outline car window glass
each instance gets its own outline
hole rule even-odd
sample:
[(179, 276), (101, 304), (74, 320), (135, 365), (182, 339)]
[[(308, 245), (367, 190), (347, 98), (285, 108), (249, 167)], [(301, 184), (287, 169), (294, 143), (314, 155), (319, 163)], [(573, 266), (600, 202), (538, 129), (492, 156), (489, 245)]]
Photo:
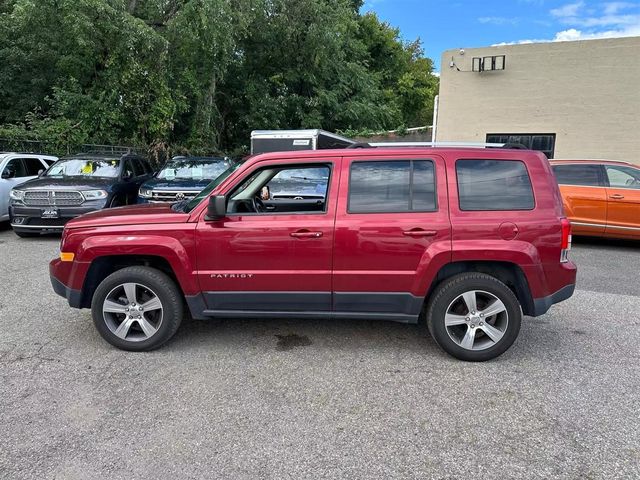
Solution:
[(387, 212), (392, 213), (418, 211), (432, 211), (436, 209), (435, 181), (435, 171), (433, 162), (429, 160), (401, 160), (397, 161), (354, 161), (351, 166), (348, 208), (349, 213), (380, 213)]
[(327, 192), (329, 173), (329, 167), (312, 167), (314, 168), (291, 169), (281, 170), (268, 182), (267, 187), (269, 188), (271, 199), (286, 198), (305, 198), (310, 199), (315, 198), (324, 199)]
[(115, 159), (87, 159), (76, 158), (72, 159), (64, 159), (57, 162), (46, 172), (46, 176), (88, 177), (106, 177), (113, 178), (118, 175), (120, 161)]
[(141, 163), (140, 159), (134, 158), (129, 160), (132, 166), (134, 175), (136, 177), (144, 175), (145, 173)]
[(640, 189), (640, 170), (636, 170), (628, 167), (622, 167), (606, 166), (607, 176), (611, 187), (616, 187)]
[(557, 165), (552, 167), (554, 173), (559, 184), (564, 185), (591, 186), (602, 186), (600, 165), (578, 165)]
[(326, 165), (319, 165), (309, 166), (305, 165), (297, 167), (268, 167), (260, 169), (250, 175), (248, 179), (242, 182), (229, 197), (228, 208), (228, 213), (268, 214), (283, 213), (318, 213), (326, 211), (326, 199), (331, 169)]
[(15, 158), (8, 162), (4, 169), (3, 173), (13, 171), (13, 177), (17, 178), (19, 177), (23, 177), (27, 176), (27, 174), (23, 163), (21, 159)]
[(467, 211), (529, 210), (534, 208), (534, 198), (530, 178), (524, 163), (516, 160), (457, 160), (456, 169), (460, 210)]
[(40, 172), (45, 170), (45, 167), (38, 158), (25, 158), (22, 159), (24, 163), (27, 176), (37, 176)]

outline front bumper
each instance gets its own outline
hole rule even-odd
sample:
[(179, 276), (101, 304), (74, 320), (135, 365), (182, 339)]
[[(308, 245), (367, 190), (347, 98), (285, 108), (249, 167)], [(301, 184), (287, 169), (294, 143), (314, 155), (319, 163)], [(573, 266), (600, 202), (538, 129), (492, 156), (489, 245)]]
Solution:
[(70, 220), (84, 214), (103, 209), (106, 203), (107, 202), (92, 202), (87, 205), (68, 207), (56, 207), (58, 211), (58, 218), (42, 218), (42, 210), (47, 207), (35, 207), (12, 204), (9, 208), (10, 223), (14, 230), (27, 232), (50, 231), (62, 231), (66, 223)]
[(63, 268), (63, 263), (60, 259), (55, 259), (50, 262), (49, 267), (50, 279), (54, 292), (67, 300), (70, 306), (74, 308), (82, 308), (82, 291), (71, 288), (64, 284), (60, 279), (56, 277), (56, 272)]

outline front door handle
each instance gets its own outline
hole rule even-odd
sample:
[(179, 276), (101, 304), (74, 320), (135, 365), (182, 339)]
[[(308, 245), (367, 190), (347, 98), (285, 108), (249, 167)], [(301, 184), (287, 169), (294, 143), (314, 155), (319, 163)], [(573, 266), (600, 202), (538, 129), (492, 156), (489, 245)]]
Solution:
[(403, 232), (403, 235), (416, 238), (421, 237), (429, 237), (437, 235), (437, 231), (433, 230), (426, 230), (418, 228), (417, 228), (409, 230)]
[(291, 237), (298, 238), (319, 238), (323, 236), (323, 232), (319, 231), (318, 231), (299, 230), (301, 231), (291, 232), (290, 235)]
[(624, 199), (625, 197), (623, 195), (619, 194), (613, 194), (612, 196), (611, 194), (609, 198), (614, 199)]

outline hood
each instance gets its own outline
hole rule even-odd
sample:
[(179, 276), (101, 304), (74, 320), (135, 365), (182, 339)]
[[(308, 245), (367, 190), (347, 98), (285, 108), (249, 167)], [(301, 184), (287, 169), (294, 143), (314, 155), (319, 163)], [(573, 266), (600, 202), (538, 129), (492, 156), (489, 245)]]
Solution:
[(61, 190), (70, 188), (81, 191), (85, 190), (106, 189), (110, 188), (113, 184), (118, 182), (118, 178), (83, 177), (39, 177), (20, 184), (17, 188), (21, 190), (31, 189), (40, 190), (44, 189), (49, 190)]
[(128, 225), (158, 224), (181, 223), (186, 223), (189, 218), (189, 214), (172, 210), (170, 204), (143, 204), (141, 205), (135, 205), (105, 209), (85, 214), (66, 223), (66, 228), (94, 227)]
[(168, 191), (177, 190), (200, 192), (213, 180), (209, 179), (193, 180), (195, 179), (175, 179), (171, 180), (154, 178), (153, 179), (146, 181), (141, 188), (145, 188), (163, 190), (170, 190)]

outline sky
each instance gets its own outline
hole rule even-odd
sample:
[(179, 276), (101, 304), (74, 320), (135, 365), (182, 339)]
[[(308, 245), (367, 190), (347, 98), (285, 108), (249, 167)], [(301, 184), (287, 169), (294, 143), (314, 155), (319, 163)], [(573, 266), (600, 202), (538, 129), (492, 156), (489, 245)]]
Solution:
[(400, 29), (402, 37), (407, 40), (421, 39), (427, 56), (435, 61), (435, 70), (439, 73), (441, 53), (445, 50), (455, 48), (465, 48), (486, 46), (504, 43), (524, 43), (544, 41), (562, 41), (629, 36), (640, 36), (640, 0), (626, 1), (564, 0), (424, 0), (366, 0), (361, 12), (374, 11), (383, 20)]

